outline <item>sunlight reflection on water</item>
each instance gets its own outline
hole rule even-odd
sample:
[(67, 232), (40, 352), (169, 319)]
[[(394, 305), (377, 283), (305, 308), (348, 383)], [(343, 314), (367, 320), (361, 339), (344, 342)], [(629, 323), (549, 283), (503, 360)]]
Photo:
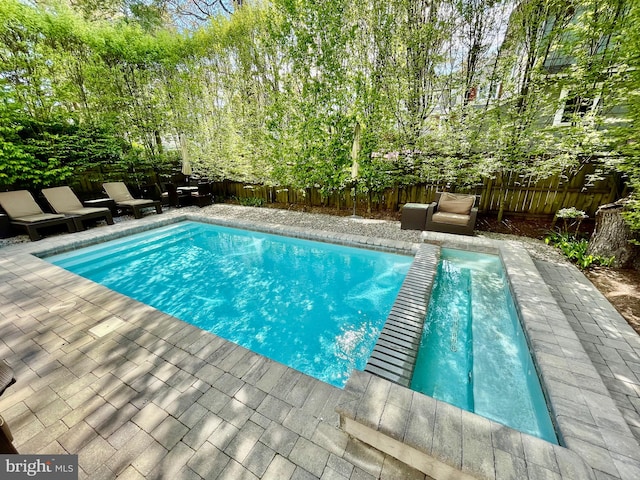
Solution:
[(353, 368), (363, 369), (413, 259), (409, 257), (227, 228), (193, 222), (182, 223), (50, 258), (51, 262), (243, 346), (336, 386), (343, 386)]

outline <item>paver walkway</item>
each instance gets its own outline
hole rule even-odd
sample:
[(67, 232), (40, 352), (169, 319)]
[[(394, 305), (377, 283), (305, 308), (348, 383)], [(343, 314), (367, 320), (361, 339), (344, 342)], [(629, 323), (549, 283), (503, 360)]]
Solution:
[(640, 442), (640, 337), (608, 301), (575, 266), (557, 265), (536, 260), (536, 266), (577, 334), (595, 367), (634, 435)]

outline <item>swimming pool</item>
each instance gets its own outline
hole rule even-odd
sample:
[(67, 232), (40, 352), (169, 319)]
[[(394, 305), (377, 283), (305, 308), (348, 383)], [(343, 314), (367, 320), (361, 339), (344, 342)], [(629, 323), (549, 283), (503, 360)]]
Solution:
[(556, 444), (557, 440), (546, 402), (510, 292), (499, 256), (443, 248), (433, 288), (411, 384), (412, 389)]
[(291, 238), (194, 222), (179, 223), (47, 258), (52, 263), (291, 367), (328, 383), (342, 388), (352, 370), (364, 367), (402, 282), (412, 262), (412, 257)]

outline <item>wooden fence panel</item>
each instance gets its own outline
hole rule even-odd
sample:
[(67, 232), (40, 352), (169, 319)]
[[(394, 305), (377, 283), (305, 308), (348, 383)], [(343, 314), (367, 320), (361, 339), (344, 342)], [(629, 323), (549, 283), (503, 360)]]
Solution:
[[(616, 199), (617, 187), (617, 179), (607, 178), (589, 184), (588, 179), (593, 167), (587, 165), (568, 180), (559, 174), (545, 179), (523, 178), (513, 172), (496, 179), (485, 179), (483, 184), (465, 189), (454, 190), (460, 192), (475, 193), (481, 195), (480, 211), (496, 214), (502, 208), (504, 214), (523, 214), (552, 216), (561, 208), (574, 206), (592, 216), (599, 205), (612, 202)], [(261, 185), (247, 185), (237, 182), (215, 182), (214, 192), (217, 196), (234, 197), (239, 199), (255, 197), (270, 203), (306, 204), (312, 206), (327, 206), (332, 208), (351, 209), (353, 205), (351, 189), (333, 193), (328, 196), (323, 196), (318, 188), (313, 188), (305, 190), (288, 187), (268, 187)], [(377, 195), (372, 195), (371, 208), (396, 211), (406, 203), (429, 203), (435, 200), (435, 192), (443, 190), (444, 186), (430, 183), (388, 189)], [(358, 193), (357, 209), (367, 208), (368, 194)]]
[(280, 203), (290, 203), (289, 200), (289, 189), (287, 188), (276, 188), (276, 191), (275, 202)]
[[(552, 216), (561, 208), (574, 206), (592, 216), (600, 205), (615, 201), (623, 186), (619, 175), (610, 174), (597, 178), (592, 177), (598, 170), (598, 164), (587, 163), (564, 175), (555, 175), (542, 179), (519, 176), (517, 172), (506, 172), (495, 178), (485, 178), (481, 184), (465, 188), (452, 188), (458, 192), (481, 194), (480, 211), (489, 213), (522, 214)], [(350, 209), (354, 207), (350, 188), (324, 196), (318, 188), (300, 189), (284, 186), (252, 185), (226, 180), (213, 182), (214, 197), (244, 199), (255, 197), (269, 203), (300, 204), (312, 206), (328, 206), (332, 208)], [(408, 186), (391, 188), (376, 194), (357, 193), (357, 209), (366, 209), (369, 204), (371, 209), (397, 211), (406, 203), (429, 203), (435, 200), (435, 193), (445, 188), (443, 184), (425, 183)], [(69, 183), (80, 196), (87, 198), (94, 198), (102, 193), (102, 182), (114, 179), (123, 180), (134, 189), (155, 183), (160, 184), (160, 178), (172, 178), (165, 174), (152, 171), (139, 172), (119, 171), (104, 172), (102, 168), (97, 168), (76, 177)]]

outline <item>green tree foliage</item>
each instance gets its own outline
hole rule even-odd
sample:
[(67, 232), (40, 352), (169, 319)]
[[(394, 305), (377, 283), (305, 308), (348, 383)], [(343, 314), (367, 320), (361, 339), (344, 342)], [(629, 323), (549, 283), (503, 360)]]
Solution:
[[(35, 181), (45, 157), (59, 162), (58, 181), (69, 172), (104, 162), (123, 162), (131, 167), (179, 161), (181, 141), (196, 171), (208, 177), (287, 184), (304, 190), (315, 185), (326, 195), (354, 186), (351, 166), (355, 132), (360, 131), (357, 187), (372, 198), (388, 187), (410, 185), (424, 181), (470, 185), (489, 177), (499, 183), (505, 172), (517, 171), (522, 177), (542, 177), (575, 167), (587, 159), (604, 157), (636, 182), (637, 146), (629, 140), (638, 120), (638, 31), (638, 7), (628, 0), (431, 0), (345, 1), (300, 0), (189, 2), (179, 0), (39, 1), (32, 5), (16, 0), (0, 3), (0, 75), (3, 154), (7, 165), (36, 165), (24, 178)], [(614, 129), (601, 121), (612, 114), (628, 118)], [(61, 145), (77, 152), (69, 157), (58, 153)], [(23, 137), (36, 124), (42, 135)], [(18, 177), (5, 174), (4, 181), (14, 183)], [(618, 105), (631, 105), (623, 114), (616, 110)]]
[(12, 118), (7, 111), (0, 111), (0, 185), (9, 186), (24, 181), (30, 180), (35, 182), (39, 182), (41, 177), (47, 170), (47, 165), (38, 164), (35, 158), (24, 149), (19, 137), (21, 126), (14, 123)]
[(632, 190), (631, 201), (624, 215), (633, 232), (640, 232), (640, 143), (638, 139), (638, 133), (640, 126), (640, 57), (640, 32), (637, 25), (640, 20), (640, 6), (635, 2), (630, 5), (628, 13), (624, 18), (623, 26), (613, 38), (612, 42), (619, 43), (619, 55), (616, 62), (612, 62), (609, 88), (616, 104), (625, 106), (623, 114), (615, 124), (610, 125), (608, 130), (614, 149), (610, 152), (609, 161), (611, 166), (624, 172), (628, 179), (628, 183)]
[(127, 149), (127, 145), (111, 130), (104, 126), (94, 126), (87, 124), (80, 126), (68, 122), (64, 119), (44, 121), (39, 121), (15, 111), (14, 117), (4, 116), (0, 129), (0, 185), (24, 188), (45, 187), (59, 184), (64, 181), (68, 181), (73, 174), (106, 164), (114, 165), (123, 161), (123, 154)]

